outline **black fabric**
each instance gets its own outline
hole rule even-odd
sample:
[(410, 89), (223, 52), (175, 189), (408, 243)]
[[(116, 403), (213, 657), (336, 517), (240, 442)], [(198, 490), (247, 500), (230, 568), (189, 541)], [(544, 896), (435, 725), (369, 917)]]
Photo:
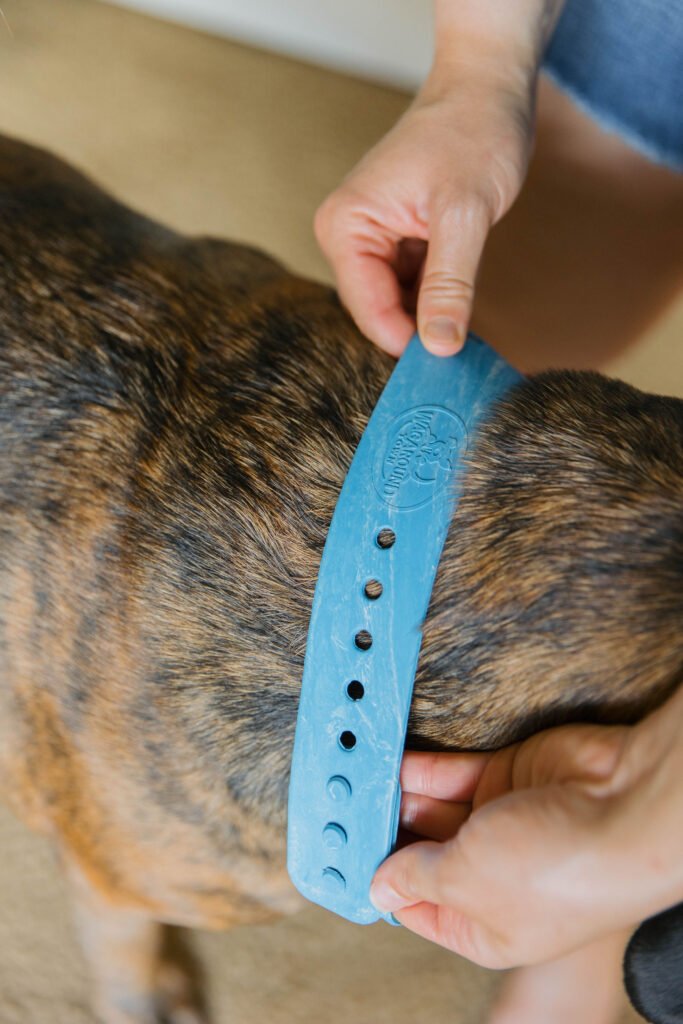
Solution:
[(652, 1024), (683, 1024), (683, 902), (676, 906), (645, 921), (634, 933), (627, 947), (624, 960), (624, 979), (627, 992), (636, 1010)]

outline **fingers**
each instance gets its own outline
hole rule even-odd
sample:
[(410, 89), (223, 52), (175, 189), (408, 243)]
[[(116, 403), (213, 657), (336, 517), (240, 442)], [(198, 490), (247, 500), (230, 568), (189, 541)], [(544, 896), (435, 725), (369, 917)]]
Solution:
[(454, 952), (460, 953), (463, 945), (463, 934), (467, 932), (468, 920), (451, 908), (442, 907), (429, 903), (423, 902), (396, 912), (394, 916), (405, 926), (424, 938), (443, 946)]
[(315, 218), (315, 234), (334, 271), (341, 297), (362, 331), (386, 350), (399, 355), (417, 326), (426, 348), (435, 354), (451, 355), (463, 346), (469, 321), (477, 271), (489, 227), (505, 213), (519, 192), (528, 162), (533, 116), (533, 92), (525, 75), (520, 93), (496, 76), (466, 74), (446, 90), (429, 85), (390, 132), (373, 148), (322, 205)]
[(381, 223), (352, 198), (344, 198), (344, 192), (329, 197), (316, 214), (315, 231), (319, 244), (334, 270), (340, 298), (363, 333), (380, 347), (398, 358), (416, 330), (415, 318), (404, 309), (402, 286), (395, 269), (398, 264), (401, 233)]
[(446, 902), (441, 881), (442, 872), (441, 867), (445, 847), (442, 843), (425, 841), (410, 845), (391, 855), (380, 867), (374, 877), (370, 890), (370, 898), (375, 907), (382, 912), (393, 912), (423, 901), (439, 904)]
[(517, 790), (533, 787), (537, 788), (579, 780), (584, 787), (590, 786), (596, 792), (609, 786), (629, 732), (628, 727), (584, 724), (557, 727), (534, 735), (516, 748), (508, 748), (497, 753), (496, 760), (504, 760), (508, 749), (515, 755), (501, 773), (504, 777), (496, 793), (494, 786), (493, 797), (510, 788)]
[[(392, 355), (400, 355), (417, 328), (427, 349), (436, 355), (452, 355), (464, 344), (471, 312), (476, 274), (492, 216), (485, 201), (475, 196), (439, 196), (431, 202), (428, 222), (424, 222), (406, 210), (373, 211), (359, 198), (342, 190), (328, 199), (319, 209), (315, 219), (315, 230), (318, 241), (334, 270), (341, 299), (364, 334)], [(411, 315), (416, 290), (417, 294), (417, 319)]]
[(395, 851), (377, 870), (369, 893), (379, 911), (394, 913), (402, 923), (420, 934), (486, 966), (499, 967), (532, 962), (563, 953), (604, 930), (624, 924), (620, 893), (629, 887), (613, 883), (615, 854), (605, 835), (614, 820), (614, 776), (628, 732), (628, 727), (573, 725), (551, 729), (491, 754), (406, 754), (402, 770), (402, 823), (414, 833), (429, 837)]
[[(608, 785), (619, 759), (628, 731), (625, 727), (582, 725), (569, 725), (538, 733), (523, 743), (517, 743), (493, 752), (475, 753), (451, 753), (406, 751), (402, 762), (400, 779), (403, 792), (402, 818), (403, 826), (420, 835), (441, 839), (442, 828), (438, 829), (439, 834), (430, 832), (428, 822), (435, 817), (428, 803), (421, 804), (418, 798), (428, 798), (434, 801), (472, 805), (477, 808), (511, 791), (565, 782), (570, 779), (593, 780), (596, 787)], [(422, 819), (424, 831), (415, 826)], [(460, 815), (453, 811), (455, 821)]]
[(407, 928), (426, 939), (436, 943), (484, 967), (492, 969), (501, 969), (515, 966), (517, 962), (515, 956), (510, 956), (505, 944), (496, 936), (478, 922), (452, 908), (424, 902), (395, 912), (396, 919)]
[(477, 271), (492, 218), (487, 206), (481, 199), (474, 198), (447, 203), (442, 199), (432, 204), (429, 223), (429, 240), (424, 275), (418, 296), (417, 311), (418, 331), (425, 347), (435, 355), (450, 355), (458, 351), (464, 343), (471, 313)]
[(362, 332), (382, 349), (397, 357), (402, 353), (416, 329), (415, 320), (403, 309), (401, 289), (393, 269), (382, 257), (353, 251), (339, 258), (336, 263), (337, 284), (340, 297)]
[(370, 890), (370, 898), (375, 907), (383, 913), (393, 912), (401, 922), (425, 937), (473, 958), (472, 935), (467, 932), (468, 923), (473, 920), (465, 891), (461, 891), (460, 876), (470, 877), (457, 842), (444, 843), (424, 841), (407, 846), (391, 855), (376, 872)]
[(439, 841), (444, 841), (453, 837), (469, 815), (471, 808), (470, 803), (455, 803), (404, 792), (401, 803), (401, 826), (417, 837)]
[(490, 753), (437, 753), (408, 751), (404, 754), (400, 778), (402, 790), (406, 793), (419, 794), (443, 801), (470, 802), (485, 769), (494, 755)]

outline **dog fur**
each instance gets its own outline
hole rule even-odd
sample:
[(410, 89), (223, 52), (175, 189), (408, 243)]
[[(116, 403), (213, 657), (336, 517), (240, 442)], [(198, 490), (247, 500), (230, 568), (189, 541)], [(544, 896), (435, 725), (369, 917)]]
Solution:
[[(284, 868), (288, 774), (310, 607), (326, 530), (355, 447), (393, 362), (361, 337), (331, 289), (299, 279), (259, 251), (211, 239), (182, 237), (123, 207), (63, 163), (41, 151), (6, 138), (0, 148), (0, 789), (24, 820), (53, 838), (74, 885), (98, 983), (100, 1016), (108, 1022), (173, 1020), (174, 1007), (161, 1006), (153, 959), (130, 951), (155, 947), (156, 921), (219, 929), (288, 912), (300, 904)], [(464, 493), (443, 553), (427, 619), (409, 726), (408, 747), (425, 749), (491, 749), (567, 721), (633, 722), (671, 693), (683, 675), (683, 401), (651, 395), (593, 373), (551, 372), (526, 381), (495, 407), (469, 453)]]

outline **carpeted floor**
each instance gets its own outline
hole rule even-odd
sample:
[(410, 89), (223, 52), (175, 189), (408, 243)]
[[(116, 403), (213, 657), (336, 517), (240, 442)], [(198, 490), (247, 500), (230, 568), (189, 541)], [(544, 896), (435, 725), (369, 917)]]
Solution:
[[(0, 21), (0, 130), (46, 146), (73, 161), (130, 204), (181, 229), (239, 238), (268, 249), (305, 274), (330, 277), (312, 237), (311, 217), (319, 201), (404, 109), (409, 99), (401, 93), (255, 51), (88, 0), (4, 0), (5, 25)], [(382, 925), (360, 930), (313, 908), (273, 926), (247, 928), (224, 935), (191, 935), (188, 939), (203, 969), (208, 999), (216, 1024), (319, 1024), (347, 1024), (476, 1024), (482, 1020), (497, 978), (408, 934)], [(0, 1024), (91, 1024), (84, 970), (73, 939), (63, 887), (49, 847), (0, 810)], [(675, 344), (683, 326), (683, 307), (680, 303), (652, 325), (635, 348), (609, 365), (620, 375), (653, 389), (683, 394), (683, 347)], [(653, 300), (642, 323), (654, 321)]]

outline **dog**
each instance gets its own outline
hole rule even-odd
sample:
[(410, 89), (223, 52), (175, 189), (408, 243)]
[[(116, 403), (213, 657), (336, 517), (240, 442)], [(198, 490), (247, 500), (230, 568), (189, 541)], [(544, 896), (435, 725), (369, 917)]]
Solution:
[[(264, 253), (212, 238), (186, 238), (127, 209), (59, 159), (6, 138), (0, 145), (0, 779), (3, 797), (29, 825), (52, 838), (71, 884), (84, 946), (95, 980), (97, 1013), (106, 1024), (151, 1024), (194, 1020), (185, 983), (160, 958), (161, 921), (203, 928), (226, 928), (291, 912), (302, 903), (285, 874), (285, 842), (288, 777), (309, 617), (320, 556), (336, 500), (360, 437), (393, 362), (360, 335), (331, 289), (296, 277)], [(468, 454), (463, 496), (445, 546), (427, 615), (406, 745), (433, 750), (490, 750), (564, 722), (632, 723), (662, 702), (683, 679), (683, 401), (643, 393), (595, 373), (553, 371), (525, 381), (494, 406)]]

